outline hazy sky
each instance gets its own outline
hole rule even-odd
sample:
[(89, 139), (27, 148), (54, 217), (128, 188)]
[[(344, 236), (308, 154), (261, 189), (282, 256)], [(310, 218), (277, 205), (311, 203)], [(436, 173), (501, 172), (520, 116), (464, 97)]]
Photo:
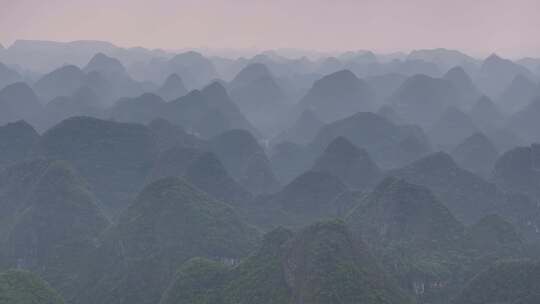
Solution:
[(478, 56), (494, 52), (508, 56), (540, 56), (540, 0), (287, 0), (54, 0), (0, 0), (0, 43), (8, 45), (17, 39), (35, 39), (65, 41), (86, 39), (111, 41), (121, 46), (142, 46), (152, 48), (176, 49), (188, 47), (239, 48), (300, 48), (322, 50), (342, 50), (369, 49), (386, 52), (424, 48), (446, 47), (460, 49)]

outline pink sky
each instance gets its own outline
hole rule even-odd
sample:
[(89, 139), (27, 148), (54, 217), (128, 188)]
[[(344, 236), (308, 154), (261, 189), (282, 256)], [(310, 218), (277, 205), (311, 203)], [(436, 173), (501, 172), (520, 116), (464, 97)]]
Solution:
[(239, 48), (301, 48), (319, 50), (342, 50), (369, 49), (385, 52), (438, 47), (455, 48), (477, 55), (484, 55), (493, 52), (508, 56), (540, 56), (540, 0), (298, 0), (91, 0), (0, 0), (0, 43), (8, 45), (17, 39), (33, 39), (67, 41), (86, 39), (111, 41), (121, 46), (142, 46), (152, 48), (177, 49), (187, 47)]

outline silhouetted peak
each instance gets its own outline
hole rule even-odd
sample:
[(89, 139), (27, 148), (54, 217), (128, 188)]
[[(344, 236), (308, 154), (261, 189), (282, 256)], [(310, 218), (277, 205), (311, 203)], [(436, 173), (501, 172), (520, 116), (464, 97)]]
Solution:
[(178, 74), (174, 73), (168, 76), (163, 84), (162, 88), (175, 87), (181, 86), (182, 87), (184, 86), (183, 82), (181, 78)]
[(495, 64), (503, 62), (506, 62), (507, 60), (501, 57), (494, 53), (491, 54), (491, 55), (487, 57), (484, 61), (484, 64)]
[(461, 66), (455, 66), (446, 72), (443, 78), (448, 79), (470, 79), (469, 75), (466, 72)]
[(423, 74), (416, 74), (406, 79), (396, 92), (399, 94), (406, 93), (412, 93), (421, 92), (425, 90), (433, 90), (433, 88), (437, 88), (437, 85), (448, 81), (444, 79), (436, 78)]
[(159, 96), (155, 94), (151, 93), (143, 93), (143, 94), (136, 98), (136, 99), (141, 100), (143, 100), (155, 102), (163, 102), (163, 99)]
[(206, 96), (210, 96), (214, 98), (224, 97), (228, 98), (228, 94), (226, 88), (220, 83), (221, 82), (215, 81), (213, 82), (202, 89), (202, 94)]
[(342, 136), (338, 136), (340, 137), (335, 138), (327, 147), (324, 152), (325, 154), (329, 154), (345, 156), (346, 155), (351, 156), (356, 155), (360, 153), (360, 149), (354, 145), (348, 140), (344, 137)]
[(82, 70), (78, 67), (74, 65), (65, 65), (48, 74), (45, 76), (49, 75), (62, 76), (68, 78), (71, 76), (75, 76), (78, 77), (83, 74)]
[(251, 63), (241, 70), (236, 76), (233, 81), (234, 82), (243, 83), (247, 83), (261, 78), (268, 77), (272, 77), (271, 73), (265, 64), (259, 63)]
[(31, 98), (37, 100), (37, 97), (32, 89), (27, 83), (23, 82), (18, 82), (8, 85), (0, 90), (0, 97), (4, 96), (5, 97), (9, 97), (15, 99), (22, 98), (20, 97)]
[(104, 71), (118, 73), (125, 73), (125, 68), (119, 60), (115, 58), (106, 55), (102, 53), (98, 53), (93, 56), (83, 70), (87, 72), (96, 71)]
[(341, 83), (348, 83), (355, 82), (359, 80), (357, 76), (352, 72), (349, 70), (342, 70), (331, 74), (324, 77), (320, 80), (317, 82), (329, 82), (338, 84)]
[(197, 60), (202, 60), (206, 58), (201, 54), (197, 52), (193, 51), (189, 51), (187, 52), (181, 53), (174, 56), (171, 60), (174, 61), (181, 61), (188, 60), (186, 61)]
[(24, 120), (19, 120), (17, 121), (8, 123), (2, 126), (0, 126), (0, 129), (4, 132), (18, 132), (16, 133), (22, 132), (26, 132), (34, 134), (38, 137), (38, 134), (33, 127), (33, 126)]
[[(492, 54), (484, 60), (482, 64), (481, 69), (490, 73), (493, 74), (492, 77), (506, 77), (514, 75), (521, 73), (529, 74), (531, 72), (526, 68), (519, 65), (508, 59), (503, 58), (495, 54)], [(504, 72), (508, 73), (508, 75), (496, 75)]]

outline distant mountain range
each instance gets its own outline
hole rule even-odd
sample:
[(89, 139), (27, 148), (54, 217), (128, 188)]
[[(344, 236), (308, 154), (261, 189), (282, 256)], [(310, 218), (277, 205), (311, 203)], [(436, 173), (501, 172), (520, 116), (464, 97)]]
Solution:
[(455, 50), (434, 49), (384, 55), (365, 50), (336, 53), (306, 53), (290, 50), (272, 50), (237, 58), (205, 50), (166, 51), (119, 47), (100, 41), (53, 42), (20, 40), (7, 48), (0, 47), (0, 304), (335, 304), (537, 304), (540, 300), (540, 204), (540, 59), (528, 58), (513, 61), (493, 54), (482, 60)]

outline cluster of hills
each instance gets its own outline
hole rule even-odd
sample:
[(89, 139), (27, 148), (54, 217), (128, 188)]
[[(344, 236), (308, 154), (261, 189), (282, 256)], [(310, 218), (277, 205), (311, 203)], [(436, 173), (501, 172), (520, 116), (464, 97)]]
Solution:
[(126, 50), (107, 43), (87, 41), (66, 43), (19, 41), (0, 51), (0, 303), (141, 304), (325, 303), (424, 304), (532, 304), (540, 301), (540, 100), (540, 59), (509, 60), (493, 55), (481, 60), (451, 49), (420, 50), (392, 57), (361, 51), (311, 58), (288, 58), (270, 50), (247, 59), (208, 56), (192, 51), (176, 53), (138, 48)]

